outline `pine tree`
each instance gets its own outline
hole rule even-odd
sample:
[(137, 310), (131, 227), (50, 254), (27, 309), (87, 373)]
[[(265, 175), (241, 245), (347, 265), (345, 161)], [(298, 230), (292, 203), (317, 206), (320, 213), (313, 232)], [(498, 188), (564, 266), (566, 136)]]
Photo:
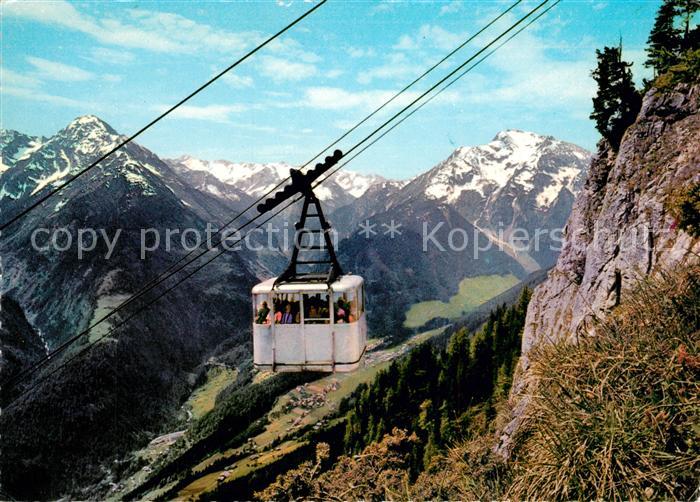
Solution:
[(675, 19), (679, 12), (677, 4), (679, 0), (665, 0), (659, 9), (655, 21), (654, 25), (647, 41), (648, 45), (647, 50), (648, 58), (644, 65), (653, 68), (656, 75), (664, 73), (678, 60), (678, 56), (681, 45), (681, 31), (675, 27)]
[(613, 148), (617, 149), (627, 127), (633, 123), (641, 106), (641, 97), (634, 85), (630, 68), (633, 65), (622, 60), (620, 47), (605, 47), (603, 51), (595, 50), (598, 61), (597, 68), (591, 73), (598, 86), (597, 94), (593, 99), (593, 112), (590, 116), (596, 123), (596, 127), (603, 137), (609, 141)]
[(694, 15), (700, 8), (700, 0), (676, 0), (679, 15), (681, 16), (683, 37), (680, 45), (681, 51), (683, 51), (695, 48), (697, 41), (697, 33), (699, 28), (697, 27), (693, 30), (691, 30), (692, 19)]

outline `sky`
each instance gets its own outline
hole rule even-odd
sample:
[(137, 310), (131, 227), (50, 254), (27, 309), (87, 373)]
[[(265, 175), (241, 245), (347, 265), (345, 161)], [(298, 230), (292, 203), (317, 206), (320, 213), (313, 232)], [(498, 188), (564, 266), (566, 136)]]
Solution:
[[(301, 165), (512, 4), (515, 0), (377, 1), (330, 0), (276, 41), (256, 54), (136, 140), (162, 157), (175, 157), (185, 154), (209, 160), (224, 159), (239, 162), (287, 162)], [(95, 114), (123, 134), (133, 133), (266, 38), (309, 9), (313, 4), (303, 0), (213, 1), (96, 1), (86, 2), (3, 0), (1, 6), (0, 126), (29, 134), (51, 136), (80, 115)], [(562, 0), (555, 8), (349, 164), (349, 169), (405, 180), (432, 167), (458, 147), (487, 143), (503, 129), (523, 129), (569, 141), (592, 150), (599, 138), (589, 117), (595, 85), (589, 74), (595, 65), (595, 48), (621, 43), (638, 82), (651, 74), (643, 65), (645, 44), (660, 0)], [(401, 99), (339, 145), (345, 150), (501, 33), (520, 16), (540, 2), (523, 0), (511, 13), (440, 66)]]

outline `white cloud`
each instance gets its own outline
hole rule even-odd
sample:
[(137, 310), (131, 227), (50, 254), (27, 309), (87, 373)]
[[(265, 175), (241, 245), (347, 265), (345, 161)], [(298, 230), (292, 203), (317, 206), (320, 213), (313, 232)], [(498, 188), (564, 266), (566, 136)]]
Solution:
[(252, 78), (248, 76), (241, 76), (234, 73), (226, 73), (222, 78), (222, 80), (232, 87), (237, 89), (248, 88), (252, 87), (255, 84)]
[[(301, 105), (313, 108), (329, 110), (338, 110), (358, 108), (367, 109), (371, 109), (376, 108), (391, 98), (395, 93), (395, 91), (378, 90), (353, 92), (337, 87), (309, 87), (305, 93), (305, 98)], [(392, 103), (394, 107), (406, 104), (417, 97), (417, 93), (406, 92)]]
[(255, 124), (236, 122), (230, 122), (231, 125), (235, 127), (249, 131), (255, 132), (268, 133), (276, 133), (277, 131), (276, 127), (266, 126), (262, 126)]
[(130, 52), (122, 50), (118, 50), (102, 47), (95, 47), (90, 50), (90, 55), (86, 58), (93, 62), (110, 65), (125, 65), (135, 61), (135, 56)]
[[(203, 120), (224, 123), (230, 122), (231, 115), (244, 111), (246, 107), (239, 105), (208, 105), (204, 106), (182, 105), (170, 114), (169, 117), (183, 119)], [(153, 110), (161, 113), (167, 110), (169, 107), (165, 105), (153, 106)]]
[(61, 96), (53, 95), (34, 89), (28, 89), (19, 87), (7, 86), (3, 85), (2, 90), (2, 94), (29, 100), (47, 103), (55, 105), (75, 108), (79, 108), (82, 110), (90, 109), (91, 110), (96, 110), (96, 106), (83, 100), (76, 100)]
[(259, 62), (258, 67), (261, 74), (277, 82), (286, 81), (297, 81), (312, 77), (318, 74), (318, 70), (315, 65), (306, 63), (298, 62), (271, 56), (264, 56), (259, 58)]
[(376, 56), (376, 51), (372, 48), (367, 48), (349, 47), (347, 50), (348, 55), (352, 58), (355, 59), (368, 57), (372, 57)]
[(25, 59), (36, 69), (36, 75), (40, 78), (48, 80), (54, 80), (68, 82), (84, 81), (94, 79), (94, 74), (74, 66), (47, 60), (42, 58), (34, 57), (30, 56)]
[(594, 55), (588, 51), (569, 54), (566, 59), (550, 57), (547, 50), (553, 41), (545, 41), (532, 32), (525, 31), (510, 43), (504, 46), (456, 85), (453, 89), (461, 91), (463, 102), (467, 104), (485, 104), (497, 108), (505, 105), (525, 109), (548, 110), (572, 116), (579, 116), (590, 109), (591, 99), (595, 92), (595, 84), (589, 75), (594, 63)]
[(456, 13), (462, 10), (463, 4), (461, 0), (454, 0), (441, 7), (440, 11), (440, 15), (444, 15)]
[(368, 84), (377, 79), (405, 79), (410, 76), (416, 77), (424, 68), (415, 62), (410, 60), (404, 53), (396, 53), (387, 57), (384, 63), (380, 65), (358, 73), (357, 77), (357, 81), (362, 84)]
[(334, 79), (339, 77), (344, 74), (344, 71), (340, 69), (333, 69), (325, 72), (324, 74), (327, 78)]
[(398, 42), (394, 45), (394, 50), (413, 51), (424, 48), (434, 48), (442, 50), (451, 50), (458, 46), (467, 36), (463, 33), (453, 33), (439, 26), (426, 24), (420, 27), (416, 35), (404, 35), (399, 38)]
[(8, 85), (22, 87), (26, 88), (27, 87), (31, 88), (40, 86), (43, 82), (36, 77), (22, 74), (5, 68), (0, 68), (0, 78), (2, 86), (4, 87)]
[(130, 18), (124, 21), (113, 18), (97, 19), (79, 12), (74, 6), (63, 0), (55, 0), (48, 2), (35, 2), (21, 1), (4, 3), (3, 16), (19, 17), (84, 33), (104, 44), (143, 49), (159, 52), (196, 53), (205, 50), (239, 54), (244, 50), (262, 41), (262, 36), (256, 32), (230, 32), (215, 29), (208, 25), (202, 24), (176, 14), (138, 9), (129, 10)]
[(386, 12), (393, 10), (393, 4), (398, 2), (394, 0), (381, 0), (380, 2), (374, 5), (370, 11), (370, 14), (373, 15), (377, 13)]
[(283, 37), (272, 40), (266, 47), (266, 49), (280, 56), (282, 55), (286, 58), (300, 61), (300, 62), (312, 64), (313, 63), (317, 63), (321, 61), (321, 57), (313, 52), (305, 50), (303, 46), (295, 39), (288, 37)]

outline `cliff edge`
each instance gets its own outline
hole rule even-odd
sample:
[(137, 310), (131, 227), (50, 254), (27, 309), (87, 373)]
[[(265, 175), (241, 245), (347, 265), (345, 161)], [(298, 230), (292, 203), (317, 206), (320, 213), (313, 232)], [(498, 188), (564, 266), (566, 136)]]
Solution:
[(617, 153), (603, 140), (591, 163), (588, 178), (575, 203), (567, 224), (561, 254), (546, 281), (536, 288), (529, 306), (523, 335), (522, 354), (510, 396), (511, 420), (500, 434), (496, 452), (505, 457), (510, 455), (512, 437), (522, 420), (535, 384), (529, 372), (529, 353), (538, 345), (565, 339), (575, 343), (578, 337), (594, 334), (597, 322), (625, 300), (625, 293), (643, 278), (659, 272), (700, 262), (700, 240), (683, 230), (674, 213), (674, 201), (700, 180), (700, 83), (678, 85), (667, 93), (652, 89), (645, 95), (641, 110), (634, 124), (627, 129)]

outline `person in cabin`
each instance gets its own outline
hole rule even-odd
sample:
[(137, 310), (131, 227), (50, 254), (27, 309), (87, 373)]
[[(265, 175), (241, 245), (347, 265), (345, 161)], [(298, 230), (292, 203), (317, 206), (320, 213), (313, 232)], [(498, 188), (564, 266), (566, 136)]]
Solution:
[(280, 323), (283, 324), (292, 324), (295, 322), (295, 318), (292, 312), (292, 306), (289, 302), (285, 306), (284, 312), (285, 313), (281, 314), (281, 318)]
[(336, 308), (335, 315), (336, 323), (346, 323), (346, 310), (344, 307), (344, 302), (342, 298), (339, 298), (336, 303)]
[(263, 301), (262, 304), (257, 313), (256, 324), (269, 324), (269, 317), (270, 310), (266, 301)]
[(353, 313), (355, 311), (353, 306), (353, 302), (351, 301), (346, 304), (347, 310), (347, 321), (348, 323), (352, 323), (356, 321), (356, 319)]
[(275, 324), (280, 324), (281, 322), (283, 313), (282, 302), (276, 299), (275, 298), (274, 305), (274, 312), (275, 310), (274, 320)]

